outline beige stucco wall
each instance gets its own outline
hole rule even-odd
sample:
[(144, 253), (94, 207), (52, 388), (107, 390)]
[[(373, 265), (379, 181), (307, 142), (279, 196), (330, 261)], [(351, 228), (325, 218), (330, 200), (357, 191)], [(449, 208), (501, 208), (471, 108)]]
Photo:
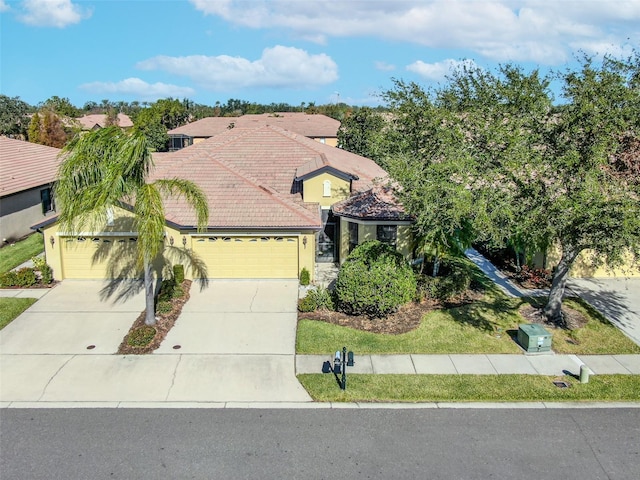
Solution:
[[(633, 264), (633, 259), (631, 255), (626, 255), (627, 259), (622, 267), (612, 268), (605, 264), (597, 267), (593, 267), (593, 251), (585, 250), (578, 257), (575, 261), (570, 271), (570, 276), (577, 278), (599, 278), (622, 277), (631, 277), (640, 278), (640, 266)], [(547, 256), (546, 262), (547, 268), (552, 269), (560, 261), (561, 252), (559, 247), (551, 248)]]
[[(317, 202), (323, 207), (330, 207), (335, 203), (349, 197), (350, 193), (350, 182), (339, 178), (326, 172), (308, 179), (303, 182), (303, 201), (308, 203), (313, 202)], [(327, 197), (323, 196), (324, 190), (324, 181), (327, 180), (331, 182), (331, 196)]]

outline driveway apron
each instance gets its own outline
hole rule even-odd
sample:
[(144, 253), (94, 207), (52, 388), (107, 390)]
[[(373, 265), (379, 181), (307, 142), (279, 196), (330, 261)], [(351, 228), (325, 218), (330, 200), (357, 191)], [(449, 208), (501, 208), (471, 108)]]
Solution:
[(31, 307), (0, 332), (0, 404), (23, 402), (46, 406), (43, 402), (271, 402), (310, 401), (310, 397), (297, 381), (294, 374), (297, 282), (293, 281), (211, 281), (201, 290), (197, 282), (193, 284), (190, 298), (176, 324), (156, 353), (149, 355), (116, 355), (120, 342), (144, 307), (143, 293), (138, 282), (107, 283), (103, 281), (65, 281), (47, 292)]

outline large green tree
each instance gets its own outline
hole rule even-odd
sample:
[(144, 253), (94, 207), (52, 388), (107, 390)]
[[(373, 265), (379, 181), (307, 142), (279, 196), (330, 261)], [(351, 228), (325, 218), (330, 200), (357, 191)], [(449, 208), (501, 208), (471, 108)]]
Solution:
[(387, 162), (392, 175), (397, 182), (399, 196), (417, 220), (417, 231), (429, 244), (430, 235), (445, 246), (462, 231), (473, 232), (472, 238), (503, 244), (508, 241), (529, 249), (544, 249), (551, 245), (560, 246), (561, 257), (555, 269), (545, 315), (555, 322), (562, 322), (561, 302), (571, 266), (579, 254), (586, 250), (594, 251), (594, 260), (618, 266), (628, 254), (638, 259), (640, 251), (640, 190), (634, 174), (640, 135), (640, 117), (639, 63), (637, 56), (627, 60), (607, 58), (598, 63), (589, 58), (583, 59), (579, 69), (559, 73), (556, 78), (562, 86), (562, 102), (554, 107), (550, 87), (551, 79), (507, 64), (494, 72), (466, 68), (456, 72), (445, 86), (436, 91), (426, 91), (415, 84), (396, 83), (396, 88), (387, 94), (394, 123), (394, 133), (388, 136), (395, 151)]
[(206, 229), (208, 219), (208, 203), (205, 195), (194, 183), (179, 178), (161, 179), (150, 182), (149, 176), (153, 166), (152, 158), (145, 137), (140, 132), (126, 133), (117, 127), (108, 127), (76, 137), (63, 151), (64, 159), (60, 167), (55, 188), (56, 197), (61, 209), (59, 219), (64, 230), (72, 233), (99, 228), (105, 224), (110, 211), (116, 206), (131, 205), (134, 216), (135, 228), (138, 233), (137, 250), (137, 264), (143, 270), (146, 305), (145, 324), (155, 325), (155, 313), (152, 262), (162, 252), (165, 226), (165, 217), (163, 199), (170, 197), (181, 197), (195, 210), (198, 230)]
[(5, 135), (11, 138), (17, 138), (22, 139), (26, 136), (28, 127), (30, 120), (28, 115), (31, 109), (29, 105), (18, 97), (9, 97), (5, 95), (0, 95), (0, 135)]

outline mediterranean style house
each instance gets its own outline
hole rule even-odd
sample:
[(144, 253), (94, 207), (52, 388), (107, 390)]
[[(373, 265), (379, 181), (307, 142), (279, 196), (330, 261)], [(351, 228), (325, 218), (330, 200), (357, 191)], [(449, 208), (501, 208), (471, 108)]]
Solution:
[(16, 240), (33, 232), (31, 226), (55, 215), (55, 205), (52, 188), (60, 161), (58, 157), (61, 150), (55, 148), (0, 136), (0, 224), (1, 236), (3, 244)]
[(321, 114), (308, 114), (301, 112), (284, 112), (280, 113), (249, 114), (238, 117), (208, 117), (168, 131), (170, 139), (170, 152), (183, 148), (224, 132), (235, 127), (252, 128), (259, 126), (276, 126), (299, 134), (331, 146), (337, 146), (337, 133), (340, 126), (339, 121)]
[[(411, 254), (411, 221), (386, 187), (387, 173), (371, 160), (322, 143), (281, 127), (260, 124), (247, 126), (235, 126), (207, 139), (173, 152), (153, 154), (155, 166), (150, 178), (183, 178), (195, 182), (207, 196), (210, 210), (209, 223), (206, 232), (197, 232), (195, 214), (180, 199), (167, 199), (165, 205), (166, 221), (164, 251), (164, 264), (184, 264), (189, 278), (297, 278), (305, 267), (314, 279), (317, 262), (341, 262), (355, 245), (370, 239), (378, 239), (394, 245), (409, 258)], [(44, 235), (47, 260), (58, 280), (66, 278), (116, 278), (139, 275), (131, 265), (137, 237), (128, 205), (107, 214), (107, 222), (101, 229), (72, 235), (61, 230), (54, 217), (36, 226)]]

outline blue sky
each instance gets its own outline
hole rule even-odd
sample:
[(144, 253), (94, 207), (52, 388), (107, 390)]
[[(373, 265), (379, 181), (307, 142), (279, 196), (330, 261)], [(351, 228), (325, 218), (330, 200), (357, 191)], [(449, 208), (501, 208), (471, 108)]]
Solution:
[(432, 0), (95, 0), (0, 0), (0, 93), (35, 104), (55, 95), (68, 98), (79, 107), (87, 101), (152, 101), (165, 97), (186, 98), (209, 105), (235, 98), (260, 103), (284, 102), (293, 105), (312, 102), (323, 104), (340, 101), (355, 105), (379, 105), (379, 93), (392, 87), (391, 77), (417, 82), (428, 87), (443, 81), (445, 73), (463, 61), (488, 69), (510, 61), (528, 69), (560, 69), (573, 64), (576, 53), (626, 55), (640, 46), (640, 0)]

